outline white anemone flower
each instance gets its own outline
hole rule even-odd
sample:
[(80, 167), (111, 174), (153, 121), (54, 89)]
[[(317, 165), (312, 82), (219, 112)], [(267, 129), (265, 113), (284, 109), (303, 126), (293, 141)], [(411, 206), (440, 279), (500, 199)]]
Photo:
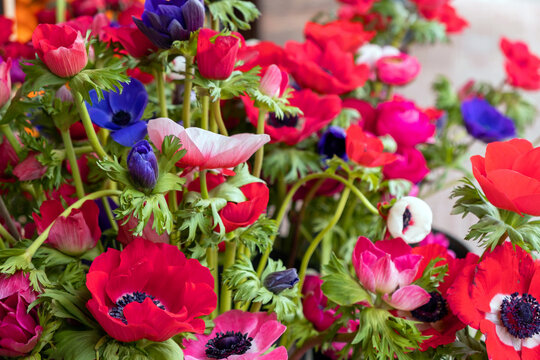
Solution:
[(428, 204), (419, 198), (410, 196), (406, 196), (396, 202), (389, 212), (387, 223), (388, 230), (394, 238), (400, 237), (406, 242), (410, 244), (422, 241), (431, 231), (433, 216), (432, 210)]

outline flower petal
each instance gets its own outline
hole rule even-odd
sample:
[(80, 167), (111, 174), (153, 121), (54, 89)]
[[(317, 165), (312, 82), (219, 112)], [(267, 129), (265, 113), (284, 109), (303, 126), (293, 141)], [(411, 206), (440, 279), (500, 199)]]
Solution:
[(384, 301), (396, 309), (406, 311), (411, 311), (426, 304), (432, 297), (422, 288), (416, 285), (410, 285), (401, 288), (392, 293), (390, 300), (388, 293), (383, 296)]

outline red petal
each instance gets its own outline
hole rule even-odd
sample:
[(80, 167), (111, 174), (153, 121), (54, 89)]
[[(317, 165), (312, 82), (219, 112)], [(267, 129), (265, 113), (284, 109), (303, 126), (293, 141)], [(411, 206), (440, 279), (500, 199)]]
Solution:
[(480, 321), (484, 318), (484, 314), (479, 311), (474, 305), (471, 295), (471, 289), (473, 282), (476, 269), (476, 263), (463, 267), (461, 274), (457, 277), (452, 285), (447, 292), (447, 298), (448, 304), (452, 312), (464, 323), (476, 329), (478, 329), (480, 325)]
[(486, 172), (488, 173), (493, 170), (500, 169), (512, 169), (515, 160), (521, 155), (533, 149), (532, 143), (524, 139), (513, 139), (505, 142), (493, 142), (487, 145), (485, 160), (485, 164)]

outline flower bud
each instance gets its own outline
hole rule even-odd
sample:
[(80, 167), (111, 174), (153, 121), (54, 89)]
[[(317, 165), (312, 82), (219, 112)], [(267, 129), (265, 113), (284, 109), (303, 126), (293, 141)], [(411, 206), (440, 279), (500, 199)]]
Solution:
[(141, 140), (133, 146), (127, 157), (127, 161), (128, 169), (134, 184), (138, 187), (146, 189), (153, 189), (157, 181), (158, 175), (158, 166), (156, 157), (151, 146), (147, 140)]
[(11, 95), (11, 78), (10, 74), (11, 66), (11, 58), (6, 62), (0, 62), (0, 108), (4, 106), (10, 99)]
[(217, 80), (225, 80), (232, 74), (236, 61), (238, 51), (240, 47), (240, 40), (237, 36), (227, 35), (223, 35), (211, 29), (204, 28), (199, 31), (198, 39), (196, 59), (200, 74), (205, 78)]
[(390, 210), (387, 221), (388, 230), (393, 237), (397, 238), (401, 238), (407, 243), (416, 243), (422, 241), (431, 231), (431, 227), (433, 216), (431, 209), (427, 203), (417, 197), (406, 196), (396, 202)]
[(35, 30), (32, 36), (32, 44), (39, 57), (49, 69), (53, 73), (60, 77), (70, 77), (75, 75), (84, 69), (88, 61), (88, 57), (84, 40), (80, 32), (67, 25), (40, 24)]
[(292, 288), (295, 284), (299, 282), (298, 274), (295, 268), (291, 268), (286, 270), (274, 272), (266, 276), (262, 284), (270, 291), (275, 294), (278, 294), (284, 290)]
[(282, 80), (282, 73), (278, 66), (273, 63), (266, 71), (261, 79), (261, 84), (260, 82), (259, 90), (264, 94), (270, 97), (277, 97), (280, 93), (281, 84)]
[(72, 103), (73, 101), (73, 96), (71, 92), (66, 86), (67, 85), (63, 85), (63, 86), (59, 88), (55, 94), (55, 97), (59, 99), (63, 102), (67, 102)]

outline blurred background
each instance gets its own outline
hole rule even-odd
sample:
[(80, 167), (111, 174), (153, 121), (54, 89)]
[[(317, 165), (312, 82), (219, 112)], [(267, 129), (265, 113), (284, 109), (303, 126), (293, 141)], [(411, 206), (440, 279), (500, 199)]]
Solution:
[[(469, 21), (470, 26), (461, 34), (451, 36), (450, 43), (445, 44), (411, 47), (411, 53), (417, 57), (422, 65), (422, 71), (415, 81), (403, 90), (403, 95), (412, 99), (420, 106), (432, 106), (435, 99), (430, 86), (438, 74), (443, 74), (450, 78), (455, 88), (461, 86), (471, 79), (497, 84), (503, 81), (505, 75), (502, 54), (499, 47), (499, 39), (504, 36), (511, 40), (520, 40), (526, 42), (534, 53), (540, 53), (540, 0), (454, 0), (452, 3), (458, 13)], [(303, 41), (303, 27), (306, 22), (320, 12), (337, 11), (336, 0), (259, 0), (259, 6), (263, 15), (259, 23), (259, 37), (282, 44), (289, 40)], [(448, 199), (451, 192), (451, 187), (426, 199), (432, 207), (434, 214), (434, 226), (460, 239), (464, 237), (469, 226), (474, 223), (475, 218), (462, 220), (460, 216), (450, 215), (453, 202)], [(540, 117), (525, 136), (532, 141), (538, 140), (540, 136)], [(531, 102), (540, 108), (540, 93), (532, 93), (525, 94)], [(484, 154), (485, 146), (479, 143), (472, 149), (474, 154)], [(467, 246), (474, 248), (474, 244), (467, 242)]]

